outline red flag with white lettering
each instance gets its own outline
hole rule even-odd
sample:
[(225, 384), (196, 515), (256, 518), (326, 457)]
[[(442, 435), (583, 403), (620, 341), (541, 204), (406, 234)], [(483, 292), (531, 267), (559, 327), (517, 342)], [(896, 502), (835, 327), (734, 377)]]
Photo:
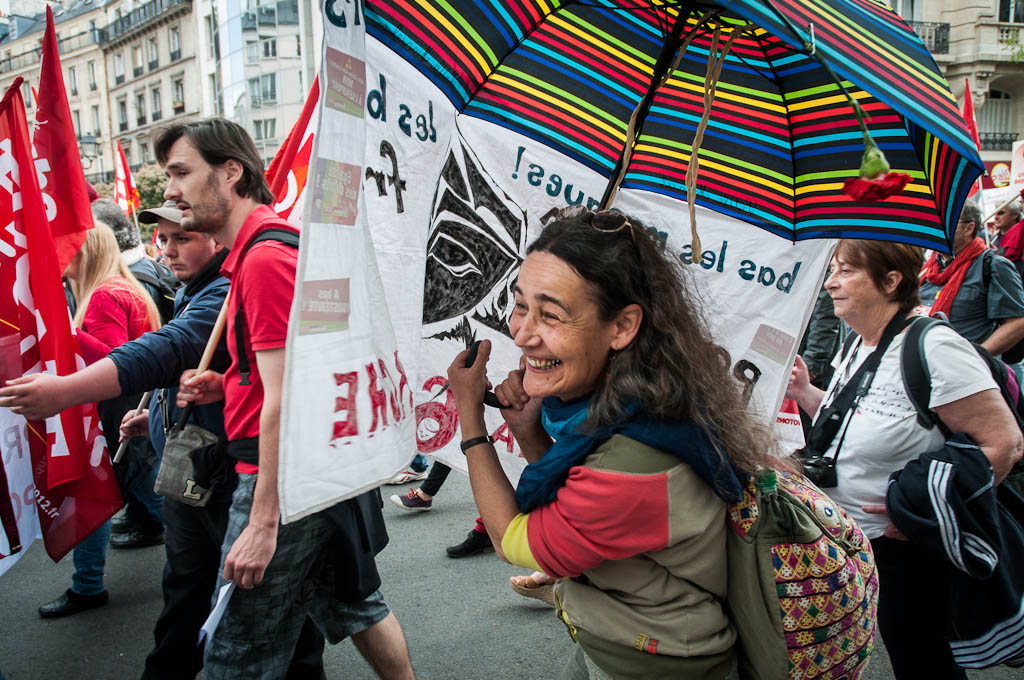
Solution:
[(116, 143), (115, 164), (115, 201), (128, 216), (140, 207), (140, 197), (119, 139)]
[[(963, 112), (963, 116), (968, 130), (977, 148), (980, 153), (980, 140), (974, 112), (973, 99), (970, 91), (969, 80), (965, 78), (965, 94)], [(972, 198), (981, 190), (981, 180), (980, 177), (972, 186), (967, 198)]]
[[(21, 370), (17, 374), (43, 372), (65, 376), (83, 367), (60, 276), (53, 238), (47, 226), (46, 213), (33, 162), (21, 89), (22, 79), (17, 77), (0, 102), (0, 220), (9, 226), (0, 233), (0, 307), (0, 313), (16, 317), (3, 319), (4, 329), (16, 328), (20, 338)], [(72, 407), (45, 421), (27, 422), (38, 515), (47, 552), (56, 561), (116, 512), (122, 503), (94, 405)]]
[(318, 76), (314, 81), (299, 118), (294, 125), (264, 174), (275, 199), (273, 208), (278, 215), (296, 226), (301, 226), (304, 197), (314, 139), (314, 133), (318, 123), (316, 116), (319, 95)]
[(51, 7), (46, 8), (47, 23), (43, 39), (38, 103), (33, 137), (37, 174), (51, 230), (56, 247), (59, 271), (63, 271), (85, 240), (87, 231), (94, 227), (87, 187), (83, 172), (62, 73)]

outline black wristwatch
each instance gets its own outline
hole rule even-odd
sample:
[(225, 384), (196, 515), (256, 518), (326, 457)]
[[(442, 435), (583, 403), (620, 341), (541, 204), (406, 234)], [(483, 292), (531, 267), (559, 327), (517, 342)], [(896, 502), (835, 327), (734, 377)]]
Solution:
[(464, 455), (466, 454), (467, 450), (475, 446), (486, 443), (489, 444), (493, 444), (494, 439), (490, 436), (481, 436), (464, 441), (459, 445)]

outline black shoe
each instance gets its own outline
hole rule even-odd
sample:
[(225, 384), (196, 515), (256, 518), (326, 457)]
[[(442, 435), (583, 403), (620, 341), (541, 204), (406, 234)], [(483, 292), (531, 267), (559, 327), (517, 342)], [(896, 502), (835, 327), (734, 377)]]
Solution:
[(110, 539), (111, 548), (122, 549), (139, 548), (160, 545), (164, 544), (164, 533), (162, 530), (158, 532), (146, 532), (138, 529), (134, 529), (127, 533), (112, 535)]
[(122, 516), (114, 518), (110, 521), (111, 529), (112, 534), (124, 534), (139, 530), (141, 528), (135, 523)]
[(106, 590), (96, 595), (80, 595), (68, 588), (65, 593), (53, 601), (39, 607), (38, 612), (42, 618), (57, 618), (71, 615), (108, 604), (109, 597)]
[(449, 557), (455, 558), (459, 558), (487, 552), (492, 552), (494, 549), (488, 534), (471, 530), (465, 540), (461, 543), (455, 546), (446, 547), (446, 551)]

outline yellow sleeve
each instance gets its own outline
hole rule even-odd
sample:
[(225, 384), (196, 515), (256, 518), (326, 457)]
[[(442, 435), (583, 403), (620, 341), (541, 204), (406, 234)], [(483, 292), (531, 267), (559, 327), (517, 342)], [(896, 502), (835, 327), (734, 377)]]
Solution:
[(505, 557), (511, 564), (537, 571), (542, 571), (532, 554), (529, 545), (527, 531), (529, 515), (520, 513), (513, 518), (507, 528), (501, 542), (501, 547)]

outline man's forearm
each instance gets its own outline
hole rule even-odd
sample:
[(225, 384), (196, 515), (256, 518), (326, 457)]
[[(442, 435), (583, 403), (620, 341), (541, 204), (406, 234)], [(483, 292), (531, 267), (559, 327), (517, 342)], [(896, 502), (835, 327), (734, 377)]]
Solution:
[(278, 477), (280, 404), (270, 404), (265, 401), (260, 416), (259, 453), (259, 469), (257, 481), (254, 491), (253, 502), (249, 520), (250, 524), (267, 527), (277, 526), (280, 510), (277, 481)]
[(993, 355), (998, 356), (1012, 347), (1024, 337), (1024, 317), (1005, 320), (981, 345)]
[(62, 406), (61, 410), (70, 406), (86, 403), (97, 402), (120, 396), (122, 392), (118, 377), (118, 370), (113, 361), (108, 358), (104, 358), (80, 371), (62, 378), (60, 391), (58, 398)]

